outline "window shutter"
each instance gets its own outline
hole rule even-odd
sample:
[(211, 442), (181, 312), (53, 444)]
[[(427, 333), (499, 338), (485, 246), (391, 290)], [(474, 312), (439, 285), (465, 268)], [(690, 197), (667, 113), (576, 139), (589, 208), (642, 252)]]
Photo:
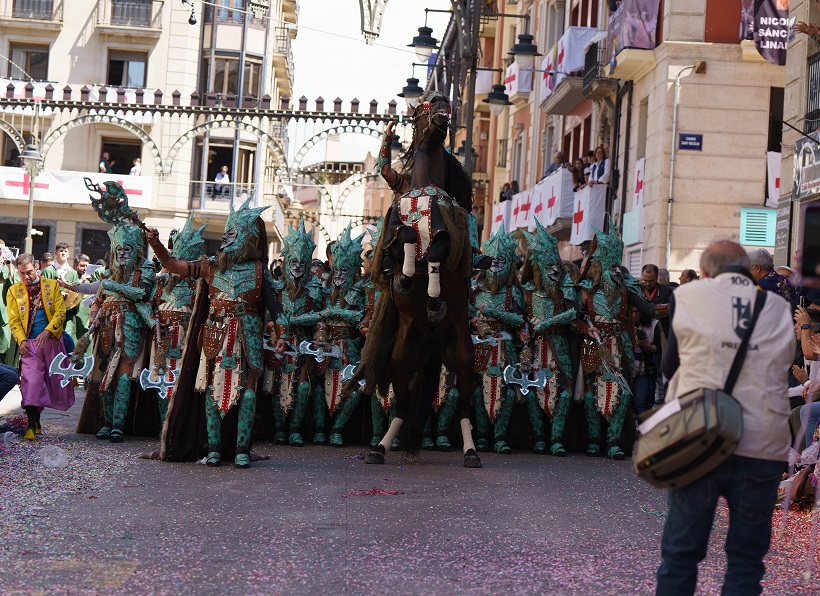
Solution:
[(642, 263), (641, 254), (641, 249), (636, 249), (638, 250), (628, 251), (626, 259), (626, 266), (630, 274), (635, 277), (640, 278), (641, 276)]
[(775, 241), (776, 219), (776, 209), (743, 208), (741, 212), (740, 235), (740, 244), (748, 246), (774, 246)]

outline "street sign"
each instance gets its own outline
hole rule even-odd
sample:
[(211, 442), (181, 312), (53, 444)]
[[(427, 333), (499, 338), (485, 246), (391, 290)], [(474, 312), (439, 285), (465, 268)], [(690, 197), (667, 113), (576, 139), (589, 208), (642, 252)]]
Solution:
[(683, 150), (702, 151), (703, 147), (703, 134), (697, 133), (679, 133), (679, 140), (678, 149)]

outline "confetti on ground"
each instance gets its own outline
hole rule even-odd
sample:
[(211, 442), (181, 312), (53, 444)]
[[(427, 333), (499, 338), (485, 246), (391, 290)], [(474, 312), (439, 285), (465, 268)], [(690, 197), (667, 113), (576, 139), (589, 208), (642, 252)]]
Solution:
[(352, 496), (395, 496), (404, 494), (404, 491), (379, 488), (375, 487), (368, 490), (353, 490), (342, 495), (342, 498), (346, 498)]

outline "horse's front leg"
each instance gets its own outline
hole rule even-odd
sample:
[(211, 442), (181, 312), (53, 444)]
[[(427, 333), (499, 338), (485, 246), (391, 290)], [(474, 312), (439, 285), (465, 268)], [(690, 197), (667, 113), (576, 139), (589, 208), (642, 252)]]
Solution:
[[(391, 378), (395, 401), (395, 407), (396, 415), (391, 422), (386, 433), (377, 446), (372, 448), (366, 457), (365, 462), (369, 464), (383, 464), (385, 460), (385, 455), (390, 450), (395, 439), (407, 414), (410, 398), (409, 384), (410, 376), (408, 371), (413, 370), (411, 363), (407, 362), (407, 357), (400, 353), (399, 347), (395, 347), (391, 361)], [(402, 328), (396, 338), (395, 346), (406, 346), (406, 330)]]
[(447, 304), (445, 300), (441, 298), (441, 288), (440, 275), (441, 263), (446, 259), (449, 252), (451, 244), (449, 236), (444, 233), (438, 233), (431, 243), (427, 252), (428, 270), (428, 299), (427, 315), (429, 320), (433, 322), (440, 322), (444, 318), (447, 308)]
[(465, 323), (464, 329), (459, 329), (455, 339), (448, 351), (449, 355), (448, 362), (445, 363), (448, 369), (456, 373), (459, 393), (458, 412), (463, 443), (464, 466), (470, 468), (481, 468), (482, 464), (474, 444), (470, 419), (470, 403), (472, 398), (474, 386), (474, 350), (468, 328)]

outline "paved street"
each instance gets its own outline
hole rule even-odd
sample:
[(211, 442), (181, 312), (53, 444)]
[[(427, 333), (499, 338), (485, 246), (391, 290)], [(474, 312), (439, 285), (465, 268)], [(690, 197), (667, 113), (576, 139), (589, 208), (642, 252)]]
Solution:
[[(366, 466), (361, 460), (362, 448), (296, 448), (257, 444), (256, 450), (272, 457), (246, 470), (140, 460), (137, 454), (155, 448), (156, 442), (131, 440), (118, 446), (72, 433), (80, 402), (67, 413), (44, 412), (45, 437), (34, 445), (18, 443), (1, 448), (0, 481), (3, 491), (0, 561), (3, 593), (130, 593), (397, 594), (643, 594), (652, 592), (665, 506), (663, 493), (634, 480), (628, 463), (574, 456), (560, 459), (523, 453), (484, 456), (484, 470), (463, 469), (458, 453), (423, 453), (418, 465), (392, 453), (386, 466)], [(794, 585), (804, 560), (786, 544), (773, 550), (767, 593), (817, 593)], [(702, 567), (703, 594), (716, 592), (724, 563), (719, 546)], [(65, 469), (45, 469), (35, 451), (52, 443), (66, 450), (71, 463)], [(726, 513), (719, 513), (716, 535), (723, 536)], [(363, 494), (375, 488), (394, 494)]]

